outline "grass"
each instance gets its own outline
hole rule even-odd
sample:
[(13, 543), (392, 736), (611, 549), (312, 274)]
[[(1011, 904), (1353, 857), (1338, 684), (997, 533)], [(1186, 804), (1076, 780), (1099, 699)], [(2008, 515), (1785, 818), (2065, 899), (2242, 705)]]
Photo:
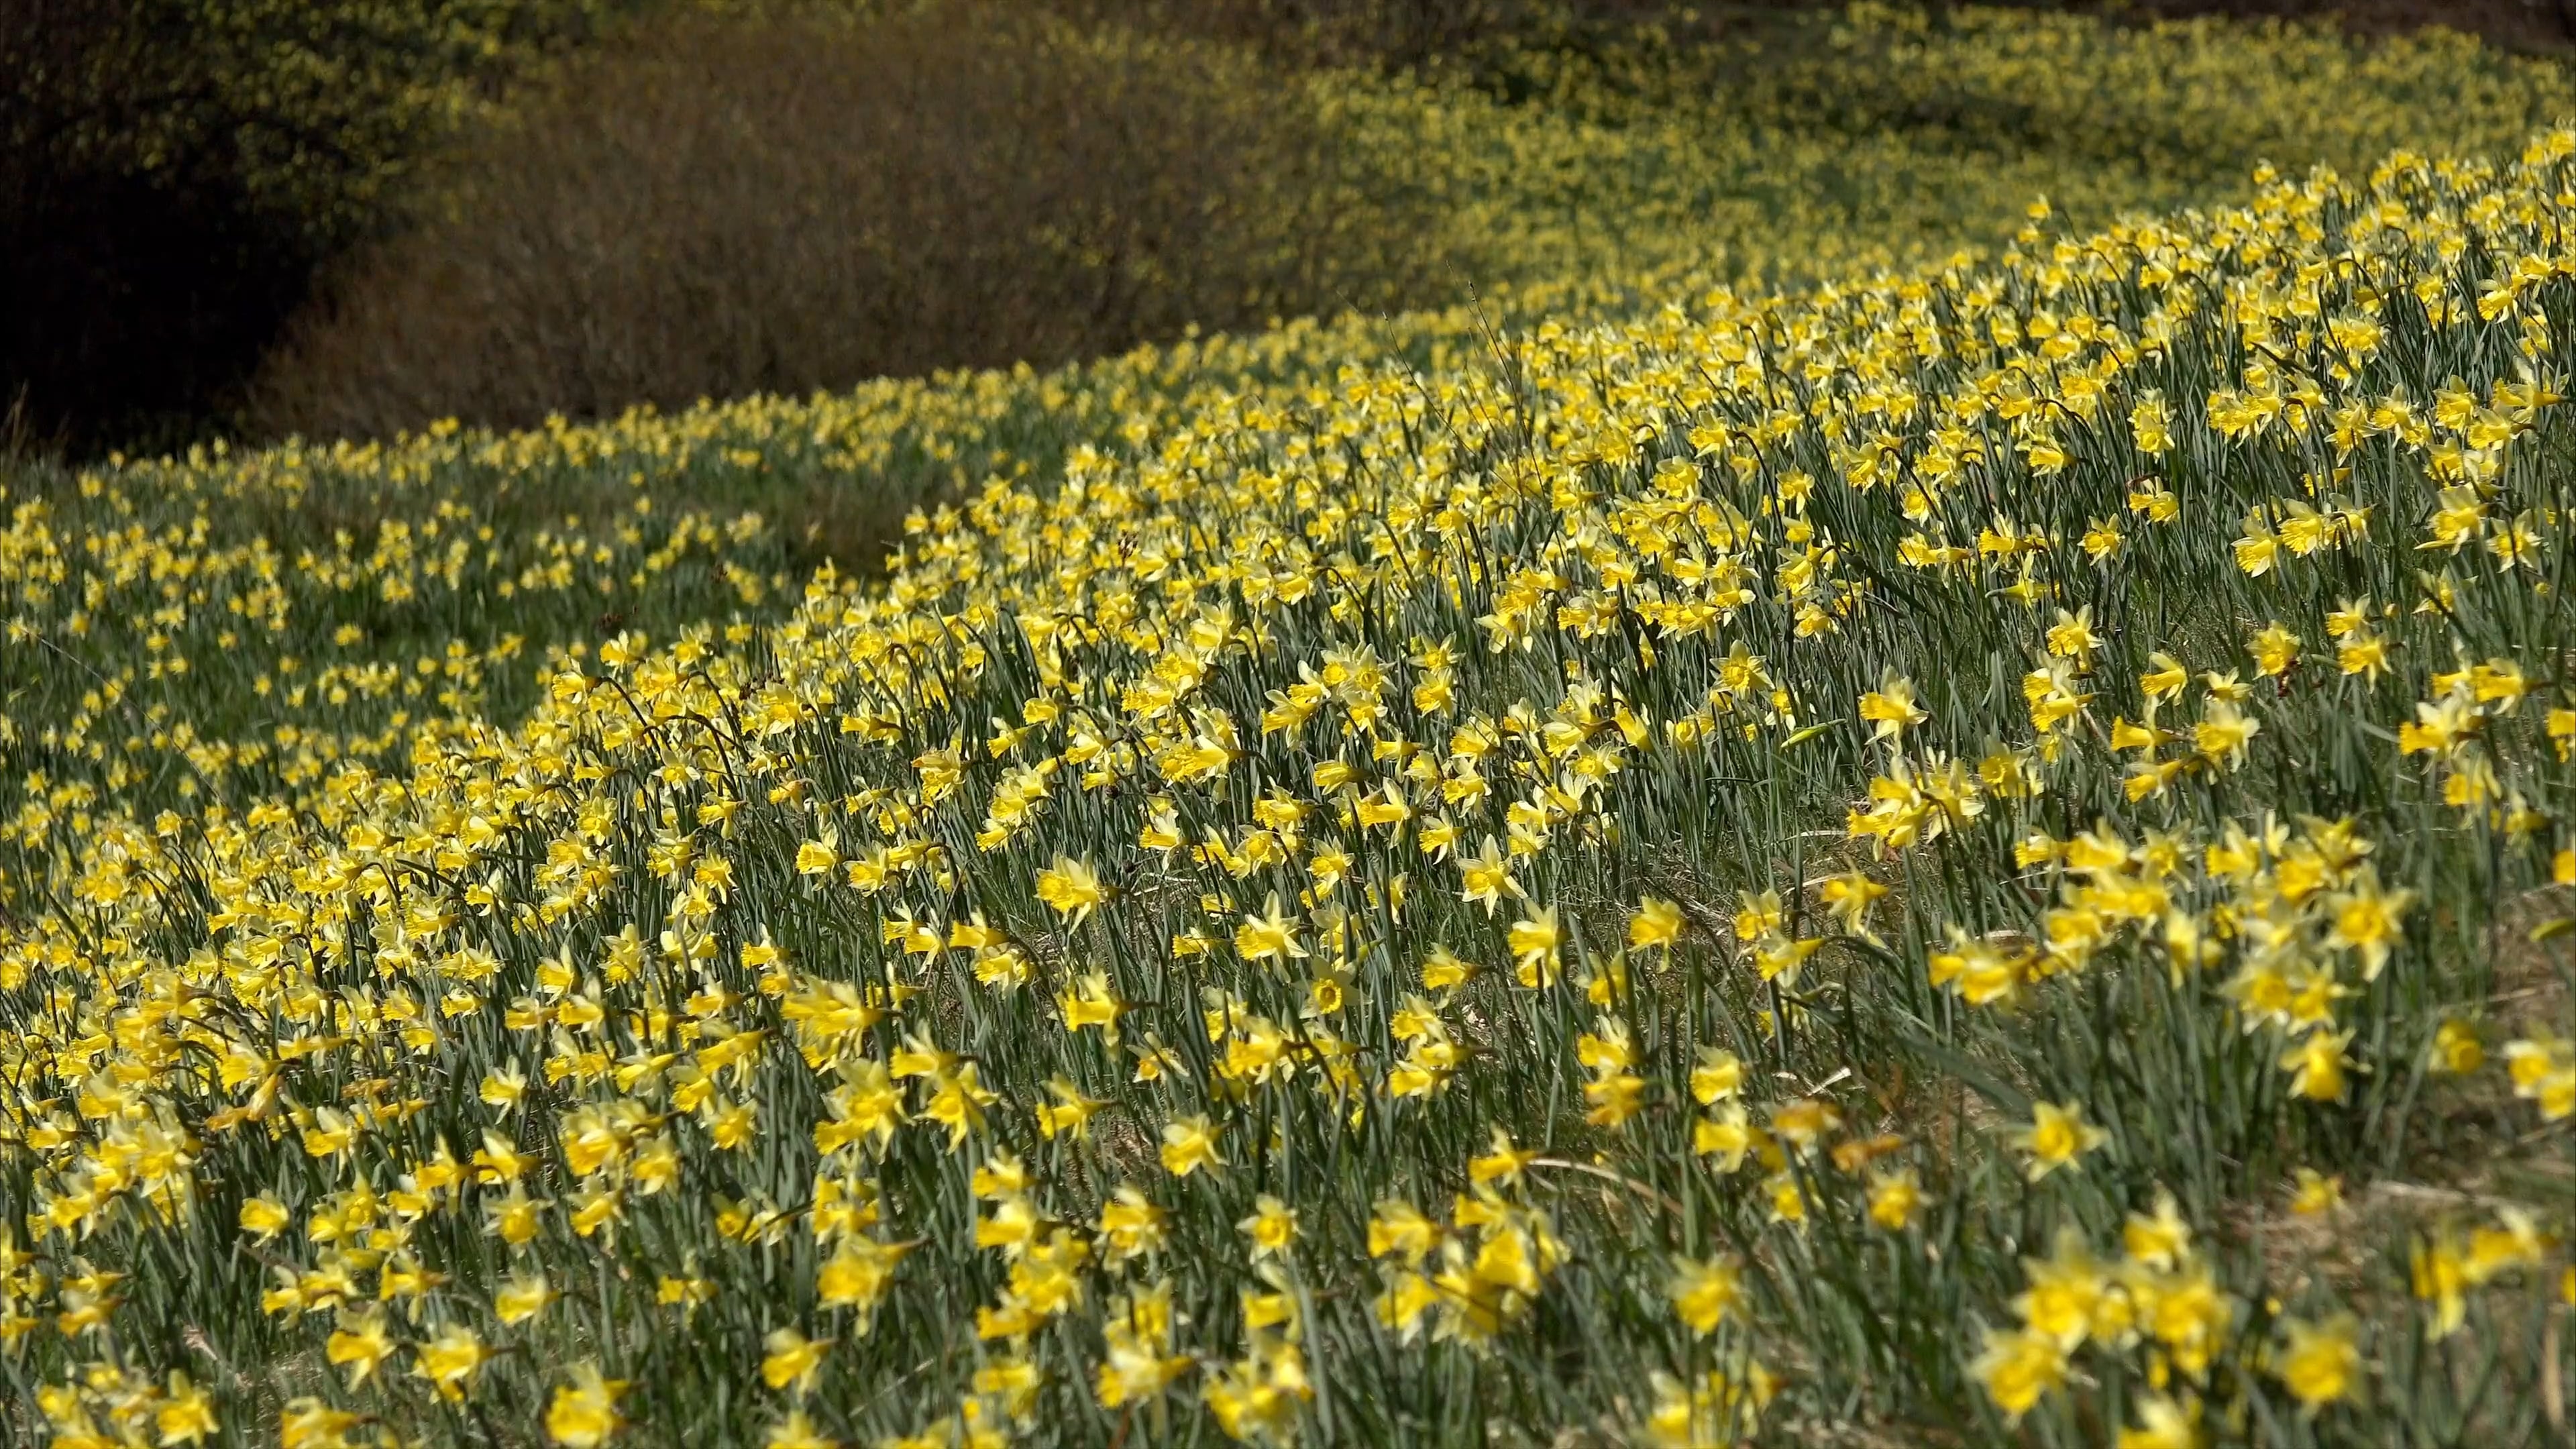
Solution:
[[(2102, 30), (1968, 11), (1949, 40), (1861, 12), (1837, 60), (2072, 106), (2083, 74), (2275, 78), (2140, 174), (1980, 118), (1845, 155), (1841, 199), (1783, 214), (1766, 271), (1692, 198), (1829, 171), (1833, 117), (1792, 146), (1725, 146), (1790, 112), (1681, 107), (1676, 76), (1725, 54), (1532, 69), (1519, 100), (1435, 76), (1373, 94), (1527, 267), (1458, 311), (1286, 325), (1059, 371), (964, 375), (530, 431), (196, 455), (21, 482), (9, 533), (8, 749), (0, 1353), (21, 1438), (513, 1442), (2526, 1443), (2567, 1434), (2571, 911), (2565, 355), (2576, 307), (2563, 246), (2576, 134), (2530, 127), (2541, 75), (2454, 44), (2358, 53), (2304, 31)], [(2410, 125), (2510, 128), (2491, 157), (2306, 170), (2340, 145), (2449, 144)], [(2243, 134), (2282, 164), (2160, 216)], [(1970, 189), (1927, 217), (1922, 180), (1987, 174), (2058, 202)], [(879, 569), (856, 547), (875, 508), (907, 515)]]

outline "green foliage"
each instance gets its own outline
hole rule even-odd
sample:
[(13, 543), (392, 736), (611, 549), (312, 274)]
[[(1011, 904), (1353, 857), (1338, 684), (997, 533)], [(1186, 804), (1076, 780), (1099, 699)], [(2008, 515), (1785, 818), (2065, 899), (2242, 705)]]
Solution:
[(316, 265), (388, 223), (390, 206), (423, 156), (494, 99), (502, 83), (554, 48), (588, 35), (622, 7), (611, 0), (227, 0), (16, 0), (0, 10), (0, 64), (12, 81), (0, 98), (0, 274), (9, 278), (12, 314), (0, 327), (0, 401), (18, 408), (21, 434), (76, 450), (201, 431), (209, 415), (236, 401), (239, 384), (309, 287)]
[(202, 0), (132, 0), (99, 7), (86, 43), (54, 42), (69, 53), (40, 77), (60, 129), (53, 142), (69, 162), (190, 185), (187, 167), (219, 160), (254, 209), (296, 222), (322, 242), (340, 241), (380, 223), (387, 199), (435, 142), (490, 105), (500, 85), (552, 47), (586, 37), (621, 8), (612, 0)]

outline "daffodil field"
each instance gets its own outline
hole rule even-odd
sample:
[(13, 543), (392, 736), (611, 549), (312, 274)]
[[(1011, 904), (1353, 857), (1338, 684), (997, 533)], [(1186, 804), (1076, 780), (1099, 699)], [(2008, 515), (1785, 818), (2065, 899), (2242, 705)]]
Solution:
[[(2487, 72), (2426, 126), (2490, 125), (2485, 155), (2382, 150), (2355, 170), (2252, 168), (2188, 208), (2185, 165), (2099, 185), (2079, 226), (2022, 192), (1985, 222), (1807, 212), (1762, 255), (1686, 235), (1696, 173), (1619, 259), (1532, 222), (1530, 275), (1474, 307), (1196, 340), (1062, 372), (953, 376), (497, 436), (453, 427), (383, 443), (220, 450), (11, 482), (0, 659), (0, 1442), (105, 1445), (1100, 1444), (2531, 1445), (2576, 1434), (2576, 618), (2568, 543), (2576, 492), (2576, 144), (2539, 69)], [(2395, 145), (2408, 113), (2337, 71), (2278, 146)], [(2074, 23), (1967, 12), (1947, 55), (2026, 79)], [(883, 490), (904, 520), (891, 555), (816, 563), (834, 487)], [(2246, 67), (2343, 41), (2205, 26), (2141, 32)], [(1380, 90), (1436, 134), (1477, 99)], [(2495, 63), (2443, 41), (2421, 72)]]

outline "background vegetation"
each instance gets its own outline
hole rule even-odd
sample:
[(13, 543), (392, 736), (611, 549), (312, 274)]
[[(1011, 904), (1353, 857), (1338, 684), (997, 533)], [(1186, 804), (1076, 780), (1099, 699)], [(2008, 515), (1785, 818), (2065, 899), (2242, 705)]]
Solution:
[(1355, 173), (1347, 146), (1310, 107), (1281, 101), (1279, 77), (1242, 56), (1208, 44), (1075, 29), (1021, 6), (939, 6), (874, 19), (808, 12), (750, 17), (682, 13), (569, 64), (455, 157), (429, 217), (361, 257), (271, 365), (252, 412), (263, 430), (367, 437), (454, 416), (508, 426), (759, 392), (791, 392), (958, 366), (1054, 365), (1203, 327), (1234, 328), (1301, 313), (1387, 309), (1431, 296), (1444, 279), (1438, 215), (1407, 203), (1395, 177)]
[[(449, 407), (489, 423), (633, 403), (853, 384), (874, 371), (1064, 358), (1284, 312), (1431, 303), (1580, 273), (1534, 255), (1513, 232), (1575, 226), (1596, 255), (1633, 236), (1669, 252), (1676, 234), (1752, 273), (1770, 262), (1753, 219), (1799, 209), (1841, 215), (1875, 247), (1993, 240), (1991, 198), (2074, 193), (2079, 159), (2114, 169), (2104, 199), (2162, 200), (2230, 184), (2249, 156), (2355, 165), (2389, 137), (2345, 132), (2335, 108), (2279, 119), (2186, 72), (2093, 94), (2152, 108), (2105, 118), (2068, 92), (2005, 98), (1971, 51), (1913, 57), (1889, 26), (1854, 48), (1835, 8), (1604, 0), (1222, 0), (1059, 0), (1051, 41), (1026, 12), (992, 42), (1007, 68), (898, 119), (901, 147), (800, 148), (786, 106), (818, 136), (888, 123), (852, 81), (907, 43), (929, 64), (958, 65), (927, 25), (906, 42), (886, 3), (667, 5), (638, 0), (4, 1), (0, 61), (17, 80), (0, 99), (0, 269), (16, 302), (0, 325), (0, 395), (18, 451), (88, 456), (297, 427), (358, 432)], [(811, 203), (748, 193), (825, 179), (840, 193), (897, 197), (929, 236), (975, 224), (978, 245), (877, 253), (836, 297), (768, 281), (826, 230), (763, 220), (711, 244), (704, 219), (718, 194), (753, 218), (787, 218)], [(770, 298), (711, 337), (669, 331), (647, 346), (631, 319), (589, 336), (556, 320), (573, 295), (643, 297), (644, 274), (705, 296)], [(1016, 152), (1010, 122), (1052, 105), (1067, 137), (1141, 139), (1118, 155)], [(2501, 122), (2499, 92), (2454, 97), (2434, 78), (2419, 116), (2464, 140)], [(971, 222), (1029, 202), (1036, 186), (1091, 224), (1049, 240)], [(2494, 14), (2444, 11), (2527, 44), (2548, 41), (2554, 21), (2522, 0), (2499, 0)], [(745, 138), (745, 166), (691, 171), (720, 125)], [(479, 394), (429, 382), (442, 358), (490, 362)], [(2299, 64), (2370, 68), (2367, 52), (2320, 34)], [(1572, 85), (1618, 110), (1578, 117), (1531, 105)], [(2009, 82), (2106, 73), (2034, 54)], [(474, 301), (453, 317), (423, 303), (431, 273)], [(836, 71), (783, 35), (835, 29)], [(883, 313), (886, 293), (948, 299), (917, 315)], [(1143, 124), (1183, 103), (1208, 117), (1204, 129)], [(1952, 6), (1910, 10), (1950, 45)], [(678, 66), (692, 84), (647, 93), (644, 76)], [(2182, 53), (2162, 43), (2131, 48), (2150, 72)], [(649, 175), (666, 205), (633, 227)], [(1383, 148), (1353, 130), (1359, 119), (1383, 123)]]
[(327, 262), (389, 225), (412, 172), (442, 142), (491, 108), (509, 77), (600, 32), (617, 7), (581, 0), (8, 0), (0, 6), (0, 62), (11, 81), (0, 93), (0, 273), (11, 301), (0, 323), (0, 405), (10, 408), (20, 444), (91, 452), (112, 444), (188, 439), (221, 425), (243, 382)]

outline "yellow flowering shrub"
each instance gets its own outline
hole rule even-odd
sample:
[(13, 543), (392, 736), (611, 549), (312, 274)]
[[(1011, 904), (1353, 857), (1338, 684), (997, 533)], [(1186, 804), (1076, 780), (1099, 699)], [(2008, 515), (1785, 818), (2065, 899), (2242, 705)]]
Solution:
[[(581, 426), (166, 460), (32, 482), (0, 540), (11, 778), (0, 890), (0, 1363), (20, 1425), (63, 1443), (758, 1442), (777, 1446), (1581, 1438), (1687, 1446), (1830, 1437), (2124, 1445), (2525, 1442), (2554, 1431), (2570, 1366), (2576, 698), (2566, 609), (2576, 130), (2556, 128), (2487, 160), (2393, 151), (2359, 174), (2261, 172), (2242, 201), (2075, 230), (2028, 219), (1997, 252), (1780, 291), (1697, 284), (1648, 307), (1301, 324), (1053, 373), (950, 378)], [(800, 491), (879, 477), (920, 487), (880, 578), (800, 556)]]

